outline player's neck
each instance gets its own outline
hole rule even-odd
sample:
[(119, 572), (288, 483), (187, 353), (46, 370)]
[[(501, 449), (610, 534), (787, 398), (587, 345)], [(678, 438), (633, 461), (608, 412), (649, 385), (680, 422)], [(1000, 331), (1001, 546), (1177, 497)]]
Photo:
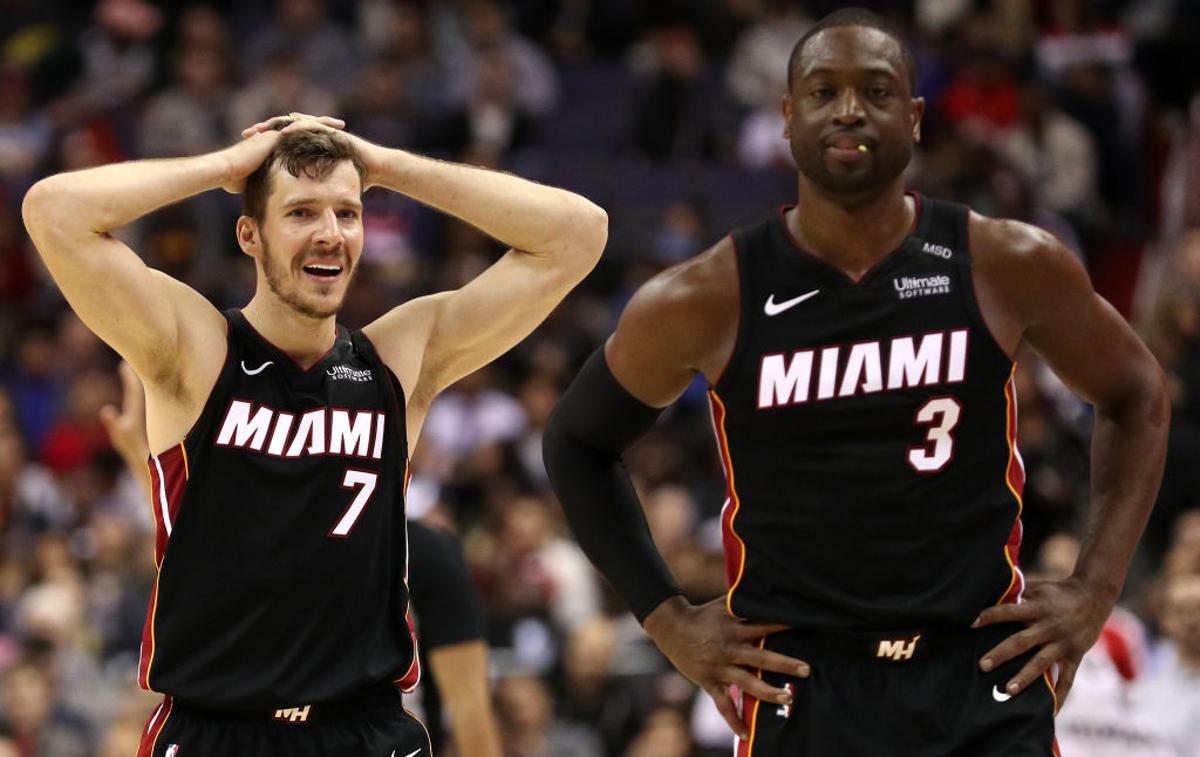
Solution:
[(857, 279), (882, 258), (897, 248), (910, 231), (916, 214), (916, 202), (906, 196), (902, 177), (876, 196), (852, 204), (827, 194), (801, 176), (797, 206), (786, 214), (785, 218), (792, 235), (804, 249)]
[(243, 315), (259, 334), (276, 347), (290, 356), (305, 370), (315, 363), (333, 346), (336, 335), (336, 317), (312, 318), (299, 313), (272, 294), (260, 290), (242, 310)]

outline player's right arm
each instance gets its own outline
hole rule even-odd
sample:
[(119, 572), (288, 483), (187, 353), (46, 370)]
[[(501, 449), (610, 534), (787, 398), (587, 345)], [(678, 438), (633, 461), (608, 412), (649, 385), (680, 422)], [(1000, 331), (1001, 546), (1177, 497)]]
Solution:
[(624, 451), (651, 427), (662, 409), (676, 400), (699, 373), (715, 384), (735, 344), (738, 319), (738, 281), (732, 241), (727, 238), (705, 253), (653, 278), (634, 295), (604, 348), (593, 354), (560, 401), (544, 434), (543, 452), (548, 473), (575, 536), (588, 557), (615, 588), (662, 651), (681, 672), (708, 693), (731, 728), (744, 738), (746, 734), (728, 690), (733, 685), (764, 701), (786, 703), (790, 697), (786, 690), (769, 685), (749, 671), (763, 669), (803, 677), (808, 669), (801, 661), (758, 648), (756, 641), (784, 626), (746, 623), (728, 614), (723, 597), (698, 607), (684, 599), (652, 539), (639, 500), (620, 459)]
[(221, 316), (196, 292), (163, 274), (148, 268), (138, 255), (111, 234), (117, 229), (157, 209), (217, 187), (233, 185), (260, 165), (278, 138), (278, 132), (262, 134), (221, 151), (187, 158), (125, 162), (54, 175), (37, 182), (25, 196), (22, 209), (25, 225), (49, 271), (73, 309), (97, 335), (123, 356), (144, 379), (154, 382), (177, 365), (190, 322), (200, 321), (201, 327), (218, 325)]
[(54, 175), (37, 182), (24, 197), (22, 211), (26, 229), (68, 303), (89, 328), (123, 357), (143, 380), (152, 409), (150, 435), (152, 443), (167, 444), (179, 438), (192, 423), (220, 369), (220, 361), (212, 358), (223, 350), (226, 325), (220, 313), (198, 292), (161, 272), (148, 268), (136, 253), (112, 235), (115, 230), (159, 208), (218, 187), (239, 192), (246, 176), (261, 164), (279, 138), (279, 131), (258, 134), (223, 150), (195, 157), (125, 162)]

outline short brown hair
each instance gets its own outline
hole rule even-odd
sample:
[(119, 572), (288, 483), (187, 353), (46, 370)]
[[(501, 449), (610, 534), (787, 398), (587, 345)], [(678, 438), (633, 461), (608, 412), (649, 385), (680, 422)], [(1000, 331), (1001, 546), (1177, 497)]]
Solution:
[[(366, 166), (352, 144), (344, 135), (334, 132), (302, 130), (283, 135), (272, 151), (259, 167), (247, 177), (243, 194), (244, 214), (261, 223), (265, 215), (267, 198), (271, 189), (271, 169), (277, 165), (282, 166), (294, 177), (304, 176), (314, 179), (323, 179), (342, 161), (350, 161), (358, 173), (361, 182), (365, 180)], [(274, 128), (281, 128), (290, 122), (282, 121)]]

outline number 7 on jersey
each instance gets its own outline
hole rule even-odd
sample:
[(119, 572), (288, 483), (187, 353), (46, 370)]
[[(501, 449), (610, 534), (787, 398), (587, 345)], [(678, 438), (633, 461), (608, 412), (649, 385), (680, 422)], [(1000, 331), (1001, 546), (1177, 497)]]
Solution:
[(346, 469), (341, 488), (352, 490), (358, 488), (348, 508), (328, 536), (342, 538), (347, 537), (369, 501), (376, 487), (378, 474), (374, 472), (352, 469)]

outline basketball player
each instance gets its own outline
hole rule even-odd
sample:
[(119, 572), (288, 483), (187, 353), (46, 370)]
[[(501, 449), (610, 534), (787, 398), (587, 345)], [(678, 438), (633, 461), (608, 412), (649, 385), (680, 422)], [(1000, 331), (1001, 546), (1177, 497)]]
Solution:
[[(80, 318), (129, 362), (145, 386), (151, 475), (156, 496), (158, 576), (147, 616), (139, 675), (142, 686), (166, 695), (148, 724), (140, 756), (344, 755), (426, 757), (430, 746), (422, 725), (402, 708), (398, 690), (411, 688), (419, 675), (407, 612), (405, 517), (402, 502), (407, 460), (432, 399), (445, 387), (498, 356), (530, 332), (595, 264), (607, 238), (604, 212), (576, 195), (506, 175), (387, 149), (341, 132), (342, 121), (294, 114), (247, 128), (243, 142), (214, 153), (181, 159), (139, 161), (56, 175), (36, 183), (23, 202), (24, 221), (52, 276)], [(398, 191), (470, 223), (514, 248), (465, 287), (401, 304), (357, 333), (336, 327), (335, 318), (363, 248), (360, 194), (372, 185)], [(257, 290), (244, 309), (221, 312), (187, 286), (147, 267), (112, 231), (160, 207), (217, 187), (243, 192), (245, 212), (236, 225), (238, 243), (256, 264)]]
[[(451, 535), (415, 520), (407, 522), (410, 600), (419, 628), (419, 644), (431, 672), (438, 701), (450, 712), (451, 736), (458, 754), (476, 757), (502, 757), (503, 751), (488, 682), (488, 648), (485, 639), (485, 609), (457, 543)], [(113, 446), (140, 485), (154, 501), (153, 482), (146, 461), (151, 457), (146, 436), (145, 398), (141, 382), (127, 363), (122, 362), (118, 369), (123, 391), (121, 407), (104, 406), (100, 417)], [(440, 734), (435, 730), (429, 733), (436, 748)]]
[[(702, 254), (655, 277), (635, 294), (605, 347), (590, 358), (559, 404), (544, 439), (547, 468), (579, 541), (669, 659), (712, 697), (740, 740), (741, 755), (955, 755), (1020, 757), (1052, 754), (1054, 701), (1065, 698), (1081, 655), (1093, 644), (1117, 597), (1160, 481), (1169, 411), (1159, 367), (1126, 323), (1093, 291), (1081, 266), (1053, 237), (1022, 223), (986, 218), (957, 205), (905, 192), (902, 173), (919, 138), (924, 102), (914, 96), (914, 57), (900, 37), (872, 14), (852, 9), (826, 17), (799, 41), (792, 56), (782, 114), (798, 171), (798, 203), (728, 236)], [(712, 603), (694, 607), (684, 599), (654, 546), (619, 456), (699, 374), (707, 381), (729, 496), (722, 517), (729, 592)], [(1091, 526), (1072, 577), (1026, 587), (1018, 566), (1023, 469), (1015, 438), (1014, 355), (1022, 344), (1034, 349), (1070, 387), (1095, 406)], [(741, 691), (740, 716), (730, 687)]]

